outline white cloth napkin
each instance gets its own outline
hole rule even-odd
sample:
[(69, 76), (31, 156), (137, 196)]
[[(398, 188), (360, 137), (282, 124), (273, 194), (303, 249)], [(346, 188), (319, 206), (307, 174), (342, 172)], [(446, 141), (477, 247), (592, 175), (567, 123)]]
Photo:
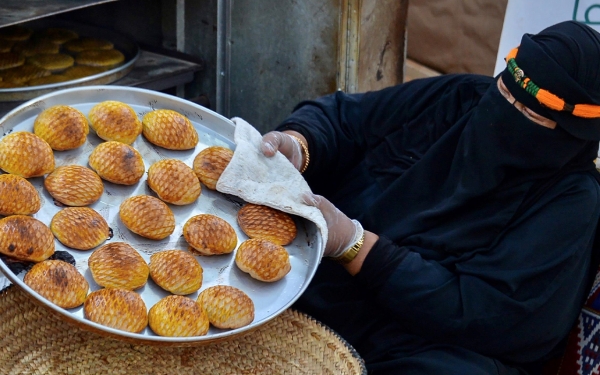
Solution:
[(260, 145), (262, 137), (258, 130), (244, 120), (236, 117), (231, 119), (236, 125), (234, 136), (236, 147), (233, 157), (218, 180), (216, 187), (217, 191), (239, 197), (250, 203), (264, 205), (295, 215), (305, 218), (315, 223), (321, 234), (323, 245), (321, 251), (325, 248), (328, 236), (328, 231), (326, 223), (321, 211), (314, 207), (302, 203), (301, 196), (302, 192), (311, 192), (310, 188), (300, 173), (284, 155), (279, 152), (272, 157), (265, 157), (260, 150)]

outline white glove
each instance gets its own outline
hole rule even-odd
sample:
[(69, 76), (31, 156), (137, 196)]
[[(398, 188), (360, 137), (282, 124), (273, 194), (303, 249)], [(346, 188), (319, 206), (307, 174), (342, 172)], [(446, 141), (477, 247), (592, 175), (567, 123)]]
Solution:
[(300, 145), (298, 140), (290, 135), (279, 131), (270, 131), (262, 137), (261, 150), (265, 156), (270, 157), (276, 154), (277, 151), (281, 152), (294, 166), (298, 170), (302, 169), (303, 163), (302, 147)]
[(324, 216), (328, 229), (328, 239), (324, 252), (324, 256), (335, 258), (339, 257), (362, 238), (364, 231), (361, 225), (358, 221), (349, 218), (329, 201), (322, 196), (309, 193), (306, 193), (301, 196), (305, 204), (318, 208)]

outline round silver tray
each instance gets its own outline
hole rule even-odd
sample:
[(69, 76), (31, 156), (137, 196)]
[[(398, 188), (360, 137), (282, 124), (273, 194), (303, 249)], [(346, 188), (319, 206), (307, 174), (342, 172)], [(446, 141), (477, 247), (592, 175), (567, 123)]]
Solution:
[[(206, 336), (188, 337), (163, 337), (155, 335), (149, 327), (139, 334), (125, 332), (100, 325), (85, 319), (82, 307), (71, 309), (63, 309), (51, 303), (23, 283), (24, 271), (16, 275), (0, 260), (0, 269), (10, 281), (25, 290), (33, 299), (72, 323), (101, 334), (139, 343), (182, 346), (199, 344), (225, 339), (260, 326), (290, 307), (304, 291), (312, 278), (320, 261), (322, 242), (317, 226), (306, 219), (294, 216), (298, 229), (298, 235), (292, 244), (285, 246), (290, 255), (291, 271), (281, 280), (271, 283), (257, 281), (238, 269), (234, 262), (235, 253), (217, 256), (196, 256), (203, 268), (203, 283), (200, 291), (188, 296), (195, 299), (200, 292), (208, 287), (221, 284), (235, 286), (248, 294), (255, 304), (255, 320), (249, 325), (238, 329), (224, 330), (211, 327)], [(235, 127), (232, 121), (210, 110), (180, 98), (144, 89), (115, 86), (90, 86), (62, 90), (36, 98), (19, 106), (0, 119), (0, 139), (10, 133), (17, 131), (32, 131), (35, 118), (45, 109), (54, 105), (69, 105), (87, 114), (94, 105), (104, 100), (116, 100), (129, 104), (137, 113), (140, 119), (148, 112), (157, 109), (171, 109), (183, 114), (191, 120), (198, 132), (200, 141), (195, 149), (184, 151), (172, 151), (153, 146), (140, 135), (132, 145), (142, 154), (147, 169), (152, 163), (164, 158), (177, 158), (192, 166), (194, 157), (201, 150), (211, 145), (220, 145), (235, 149), (233, 138)], [(89, 206), (102, 214), (115, 234), (106, 243), (120, 241), (129, 242), (148, 263), (151, 254), (166, 249), (187, 249), (188, 245), (182, 235), (182, 227), (188, 218), (201, 213), (210, 213), (219, 216), (229, 222), (235, 228), (238, 238), (238, 247), (247, 237), (240, 229), (236, 219), (238, 210), (244, 202), (239, 198), (217, 192), (202, 186), (202, 192), (196, 203), (185, 206), (170, 205), (176, 217), (176, 229), (170, 237), (160, 241), (149, 240), (131, 233), (118, 219), (119, 204), (126, 197), (142, 194), (155, 195), (148, 187), (145, 175), (140, 182), (132, 186), (125, 186), (104, 182), (105, 190), (100, 200)], [(69, 164), (87, 165), (88, 155), (102, 140), (91, 132), (85, 144), (75, 150), (55, 152), (56, 167)], [(43, 187), (43, 177), (29, 179), (38, 191), (43, 202), (41, 210), (32, 216), (49, 225), (52, 218), (61, 208), (54, 204), (53, 199)], [(93, 280), (86, 261), (94, 250), (82, 251), (70, 249), (55, 240), (56, 250), (68, 251), (76, 259), (76, 266), (90, 284), (90, 292), (101, 288)], [(149, 278), (147, 284), (137, 291), (142, 297), (148, 309), (169, 293), (161, 289)]]
[(32, 99), (44, 94), (50, 93), (60, 89), (83, 86), (96, 85), (105, 85), (116, 81), (122, 78), (132, 70), (140, 54), (140, 50), (137, 44), (120, 34), (111, 30), (92, 26), (84, 25), (67, 21), (61, 21), (41, 19), (22, 24), (23, 26), (28, 27), (34, 30), (39, 30), (51, 27), (55, 27), (66, 28), (77, 32), (82, 37), (94, 37), (109, 40), (114, 44), (114, 48), (123, 53), (125, 57), (124, 63), (116, 67), (100, 73), (76, 79), (63, 82), (44, 85), (32, 86), (13, 88), (0, 88), (0, 101), (22, 101)]

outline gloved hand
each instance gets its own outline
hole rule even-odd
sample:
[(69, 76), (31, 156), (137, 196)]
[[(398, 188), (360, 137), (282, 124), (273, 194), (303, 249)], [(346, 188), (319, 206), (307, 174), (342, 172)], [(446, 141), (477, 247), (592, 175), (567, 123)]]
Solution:
[(340, 256), (357, 242), (363, 236), (364, 231), (361, 225), (358, 221), (349, 218), (329, 201), (324, 197), (310, 193), (304, 193), (302, 197), (304, 204), (318, 208), (322, 213), (328, 226), (328, 239), (323, 256), (336, 258)]
[(301, 169), (303, 165), (303, 160), (302, 149), (298, 141), (293, 137), (285, 133), (277, 131), (272, 131), (267, 133), (262, 137), (261, 150), (266, 157), (271, 157), (279, 151), (292, 163), (297, 170)]

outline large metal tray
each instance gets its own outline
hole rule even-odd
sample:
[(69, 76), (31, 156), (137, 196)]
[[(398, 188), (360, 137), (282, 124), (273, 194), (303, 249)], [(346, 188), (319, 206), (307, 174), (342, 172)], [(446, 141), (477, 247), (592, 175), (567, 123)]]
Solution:
[(21, 24), (34, 30), (39, 30), (51, 27), (55, 27), (66, 28), (78, 32), (81, 37), (94, 37), (109, 40), (114, 44), (114, 48), (119, 50), (124, 54), (125, 60), (123, 64), (116, 67), (100, 73), (76, 79), (63, 82), (44, 85), (13, 88), (0, 88), (0, 101), (22, 101), (32, 99), (44, 94), (67, 88), (94, 85), (105, 85), (116, 81), (124, 77), (133, 69), (134, 65), (140, 54), (140, 50), (136, 43), (124, 36), (111, 30), (67, 21), (41, 19)]
[[(204, 270), (202, 287), (199, 292), (213, 285), (223, 284), (237, 287), (247, 293), (254, 302), (256, 310), (254, 321), (248, 326), (232, 330), (222, 330), (211, 327), (206, 336), (184, 338), (156, 336), (148, 327), (140, 334), (124, 332), (100, 325), (85, 319), (82, 307), (64, 310), (48, 301), (22, 282), (25, 273), (15, 274), (0, 260), (0, 269), (10, 281), (25, 290), (33, 299), (65, 319), (82, 327), (105, 335), (139, 343), (182, 346), (195, 345), (225, 339), (260, 326), (284, 311), (303, 293), (313, 276), (320, 259), (322, 240), (315, 224), (302, 218), (293, 216), (298, 228), (298, 235), (292, 244), (285, 246), (289, 253), (292, 267), (290, 273), (277, 282), (267, 283), (254, 280), (247, 274), (240, 271), (234, 263), (234, 253), (220, 256), (196, 256)], [(61, 90), (24, 103), (0, 119), (0, 139), (9, 133), (22, 130), (32, 131), (34, 121), (38, 114), (48, 107), (59, 104), (72, 106), (87, 114), (94, 104), (107, 100), (116, 100), (129, 104), (138, 114), (141, 119), (144, 114), (155, 109), (171, 109), (186, 115), (198, 130), (200, 140), (195, 149), (186, 151), (172, 151), (153, 146), (140, 135), (132, 145), (142, 154), (147, 169), (152, 163), (163, 158), (178, 158), (191, 167), (194, 158), (200, 150), (211, 145), (221, 145), (235, 149), (233, 138), (235, 126), (231, 121), (205, 108), (180, 98), (144, 89), (116, 86), (93, 86)], [(188, 249), (182, 234), (182, 228), (187, 218), (200, 213), (212, 213), (224, 218), (236, 229), (239, 244), (247, 238), (238, 225), (236, 219), (237, 211), (244, 202), (238, 198), (210, 190), (204, 186), (197, 203), (185, 206), (170, 205), (176, 217), (177, 225), (173, 234), (163, 241), (152, 241), (136, 235), (125, 228), (118, 218), (118, 206), (125, 197), (141, 194), (153, 195), (144, 178), (138, 183), (128, 187), (105, 182), (105, 192), (99, 201), (90, 206), (102, 214), (114, 232), (113, 238), (106, 242), (127, 241), (148, 261), (151, 254), (166, 249)], [(77, 149), (55, 153), (56, 166), (71, 164), (87, 165), (88, 154), (102, 141), (94, 134), (90, 134), (86, 143)], [(43, 201), (42, 209), (33, 216), (49, 225), (52, 217), (62, 208), (55, 205), (52, 198), (43, 187), (43, 177), (29, 179), (37, 189)], [(71, 250), (55, 240), (56, 250), (65, 250), (75, 257), (78, 270), (88, 279), (91, 291), (101, 288), (94, 282), (86, 261), (93, 251)], [(145, 287), (138, 291), (149, 309), (161, 298), (169, 294), (149, 279)], [(195, 300), (199, 293), (188, 295)]]

